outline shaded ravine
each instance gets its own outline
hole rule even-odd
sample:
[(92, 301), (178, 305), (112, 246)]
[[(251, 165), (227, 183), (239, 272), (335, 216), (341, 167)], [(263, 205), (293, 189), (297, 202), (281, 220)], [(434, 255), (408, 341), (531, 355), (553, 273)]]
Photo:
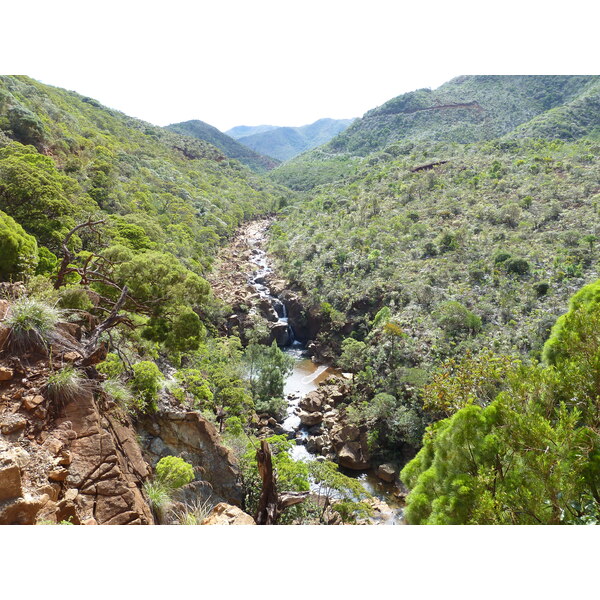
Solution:
[[(266, 224), (265, 229), (256, 231), (248, 236), (247, 241), (252, 254), (250, 261), (257, 268), (248, 276), (248, 284), (255, 289), (262, 299), (267, 300), (276, 311), (279, 323), (287, 327), (287, 338), (282, 350), (294, 359), (294, 366), (284, 385), (284, 397), (288, 400), (287, 413), (281, 427), (297, 442), (290, 452), (293, 459), (306, 461), (318, 460), (320, 456), (309, 451), (304, 443), (309, 434), (307, 427), (302, 425), (298, 415), (300, 401), (309, 393), (317, 389), (319, 384), (334, 374), (340, 375), (339, 371), (328, 365), (315, 363), (310, 359), (305, 345), (297, 340), (292, 326), (289, 322), (285, 302), (273, 295), (267, 284), (269, 276), (273, 273), (268, 256), (263, 248), (265, 237)], [(346, 474), (359, 480), (367, 492), (385, 503), (391, 509), (377, 514), (370, 521), (375, 524), (399, 524), (403, 522), (403, 510), (394, 493), (394, 485), (382, 481), (370, 470), (366, 472), (358, 472), (341, 469)]]

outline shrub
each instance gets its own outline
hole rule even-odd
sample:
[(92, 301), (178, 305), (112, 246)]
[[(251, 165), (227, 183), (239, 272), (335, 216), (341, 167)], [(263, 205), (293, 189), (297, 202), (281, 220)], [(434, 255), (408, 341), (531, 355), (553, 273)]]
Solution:
[(11, 217), (0, 210), (0, 280), (7, 280), (24, 275), (31, 274), (37, 265), (38, 259), (38, 252), (37, 243), (34, 237), (26, 233), (22, 227)]
[(548, 293), (550, 286), (548, 283), (544, 282), (539, 282), (534, 285), (533, 288), (535, 292), (538, 297), (542, 297), (546, 295)]
[(160, 459), (156, 466), (155, 472), (157, 480), (166, 486), (172, 489), (177, 489), (193, 481), (195, 477), (193, 466), (181, 458), (173, 456), (167, 456)]
[(133, 366), (134, 376), (131, 382), (132, 389), (138, 396), (136, 403), (141, 412), (155, 411), (157, 406), (156, 404), (162, 375), (155, 363), (150, 361), (141, 361)]
[(50, 337), (58, 322), (61, 314), (59, 310), (45, 303), (33, 298), (26, 298), (16, 301), (11, 307), (10, 313), (5, 323), (11, 329), (8, 341), (9, 347), (16, 352), (23, 352), (47, 347)]
[(85, 289), (78, 286), (70, 286), (62, 289), (60, 293), (59, 306), (62, 308), (76, 310), (89, 311), (93, 306), (88, 294)]
[(269, 399), (257, 399), (255, 402), (255, 409), (257, 414), (267, 414), (277, 419), (281, 419), (285, 417), (286, 412), (287, 402), (283, 397), (273, 397)]
[(96, 366), (97, 370), (106, 375), (112, 379), (116, 378), (123, 373), (124, 373), (125, 369), (123, 363), (117, 354), (113, 353), (108, 353), (104, 361), (103, 361)]
[(477, 333), (481, 328), (482, 324), (480, 318), (458, 302), (454, 301), (448, 301), (441, 304), (434, 313), (434, 317), (439, 327), (443, 329), (446, 334), (450, 336), (454, 336), (466, 333)]
[(507, 272), (516, 274), (521, 275), (527, 274), (530, 270), (530, 266), (527, 260), (520, 258), (513, 258), (515, 259), (510, 259), (505, 262)]
[(77, 370), (73, 366), (69, 365), (51, 375), (43, 388), (44, 395), (59, 408), (61, 408), (72, 401), (76, 400), (84, 393), (89, 390), (89, 381)]
[(144, 490), (148, 498), (150, 505), (154, 512), (159, 522), (162, 521), (168, 508), (172, 502), (171, 494), (173, 490), (161, 482), (156, 480), (154, 481), (148, 481), (144, 483)]
[(190, 505), (185, 505), (183, 508), (173, 511), (172, 516), (176, 522), (175, 524), (184, 525), (201, 525), (204, 520), (209, 516), (216, 503), (210, 497), (204, 500), (197, 500)]
[(101, 386), (106, 395), (118, 404), (121, 408), (127, 412), (132, 412), (134, 407), (133, 396), (130, 390), (120, 382), (114, 379), (110, 379), (104, 382), (103, 382)]
[(499, 264), (503, 263), (512, 258), (512, 256), (510, 253), (503, 251), (499, 251), (494, 257), (494, 262), (495, 264)]
[(200, 344), (206, 338), (206, 332), (205, 328), (197, 314), (190, 307), (185, 307), (173, 320), (172, 328), (165, 340), (165, 345), (170, 349), (176, 351), (185, 352), (197, 350)]

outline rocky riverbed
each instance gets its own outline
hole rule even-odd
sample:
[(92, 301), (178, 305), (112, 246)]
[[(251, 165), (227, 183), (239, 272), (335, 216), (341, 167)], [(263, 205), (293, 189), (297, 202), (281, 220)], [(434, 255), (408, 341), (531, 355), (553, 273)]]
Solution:
[(350, 423), (346, 413), (349, 386), (342, 373), (324, 364), (320, 364), (308, 353), (315, 348), (311, 343), (319, 329), (319, 320), (311, 309), (303, 306), (302, 296), (277, 275), (266, 252), (266, 233), (271, 221), (266, 219), (249, 223), (240, 229), (230, 245), (221, 254), (217, 268), (210, 280), (217, 296), (232, 307), (233, 314), (228, 320), (229, 331), (241, 336), (260, 319), (266, 321), (269, 333), (265, 343), (276, 341), (295, 361), (294, 368), (286, 382), (284, 391), (288, 404), (287, 414), (281, 423), (266, 415), (260, 416), (256, 429), (257, 436), (264, 437), (275, 434), (286, 434), (297, 442), (292, 454), (294, 458), (302, 460), (330, 460), (336, 462), (345, 473), (359, 479), (367, 491), (372, 494), (373, 517), (368, 522), (390, 524), (401, 523), (404, 492), (398, 481), (398, 466), (389, 464), (374, 465), (368, 449), (367, 429)]

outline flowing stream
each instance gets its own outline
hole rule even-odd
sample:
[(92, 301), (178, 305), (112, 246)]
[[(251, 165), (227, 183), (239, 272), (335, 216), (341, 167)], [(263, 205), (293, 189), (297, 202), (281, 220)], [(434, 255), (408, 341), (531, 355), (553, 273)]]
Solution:
[[(248, 284), (254, 288), (261, 298), (268, 301), (278, 314), (278, 323), (283, 324), (287, 327), (287, 344), (282, 350), (294, 359), (294, 366), (284, 385), (284, 397), (288, 399), (287, 414), (282, 424), (283, 428), (296, 438), (296, 444), (291, 451), (291, 456), (296, 460), (317, 460), (318, 455), (308, 451), (304, 442), (308, 436), (307, 428), (301, 424), (298, 414), (300, 400), (310, 392), (316, 390), (319, 384), (338, 371), (327, 365), (314, 363), (308, 356), (305, 346), (296, 340), (293, 329), (289, 323), (285, 303), (273, 295), (267, 285), (267, 278), (272, 272), (266, 252), (261, 247), (264, 239), (261, 231), (249, 236), (248, 241), (252, 254), (250, 261), (256, 266), (256, 270), (249, 275)], [(345, 474), (358, 479), (368, 493), (383, 501), (389, 509), (375, 515), (371, 520), (376, 524), (400, 524), (403, 519), (403, 511), (398, 500), (394, 494), (394, 485), (382, 481), (370, 470), (366, 472), (358, 472), (343, 470)]]

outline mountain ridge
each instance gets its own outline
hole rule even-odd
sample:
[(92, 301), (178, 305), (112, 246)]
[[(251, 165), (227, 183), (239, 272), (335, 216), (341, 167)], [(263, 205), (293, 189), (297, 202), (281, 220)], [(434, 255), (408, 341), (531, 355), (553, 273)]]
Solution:
[(298, 127), (262, 125), (256, 126), (237, 126), (227, 131), (228, 135), (235, 137), (242, 144), (258, 152), (284, 161), (289, 160), (301, 153), (327, 142), (350, 125), (354, 119), (340, 119), (322, 118), (314, 122)]

